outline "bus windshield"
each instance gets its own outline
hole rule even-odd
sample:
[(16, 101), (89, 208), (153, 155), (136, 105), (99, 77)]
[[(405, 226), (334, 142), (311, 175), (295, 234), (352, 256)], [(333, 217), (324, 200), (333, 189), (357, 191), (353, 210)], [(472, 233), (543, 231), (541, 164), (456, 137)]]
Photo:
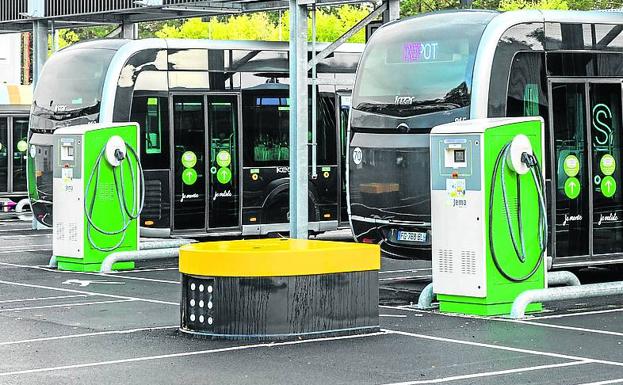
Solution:
[(353, 96), (353, 105), (355, 109), (398, 116), (411, 116), (453, 109), (468, 106), (475, 55), (482, 34), (487, 24), (496, 14), (495, 12), (479, 12), (459, 13), (443, 12), (411, 18), (398, 23), (390, 24), (378, 30), (372, 37), (365, 51), (359, 68)]
[[(34, 95), (34, 108), (33, 113), (68, 114), (89, 109), (99, 109), (103, 85), (110, 62), (116, 51), (109, 49), (82, 48), (63, 51), (50, 57), (43, 70)], [(89, 114), (95, 112), (90, 110)]]

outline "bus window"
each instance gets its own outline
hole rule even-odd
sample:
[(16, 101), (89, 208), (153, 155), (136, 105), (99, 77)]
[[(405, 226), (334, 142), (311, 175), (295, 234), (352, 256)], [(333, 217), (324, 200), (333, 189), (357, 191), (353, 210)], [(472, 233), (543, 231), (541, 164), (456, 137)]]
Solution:
[(139, 123), (141, 131), (141, 156), (144, 169), (165, 169), (169, 168), (169, 144), (168, 118), (169, 114), (168, 109), (168, 98), (161, 96), (138, 96), (133, 98), (131, 117), (131, 121)]
[(15, 117), (13, 120), (13, 127), (12, 131), (13, 137), (13, 191), (17, 192), (26, 191), (27, 190), (26, 179), (26, 172), (27, 153), (28, 147), (27, 143), (28, 129), (28, 118), (24, 117)]
[(410, 19), (383, 27), (384, 34), (374, 34), (369, 42), (359, 67), (353, 98), (353, 108), (361, 111), (376, 112), (398, 116), (411, 116), (450, 110), (468, 106), (476, 50), (484, 29), (494, 14), (485, 12), (475, 12), (465, 16), (450, 19), (444, 14), (434, 14)]
[(245, 166), (280, 165), (287, 165), (289, 158), (288, 136), (289, 132), (289, 111), (288, 96), (287, 91), (275, 93), (244, 93), (244, 125), (245, 135), (244, 140), (246, 156), (245, 155)]
[[(319, 96), (317, 100), (317, 126), (316, 124), (317, 133), (316, 137), (317, 141), (317, 165), (337, 165), (337, 157), (336, 142), (337, 138), (335, 108), (335, 99), (334, 95), (328, 96)], [(309, 110), (310, 128), (311, 126), (311, 105)]]
[(608, 25), (596, 24), (595, 27), (595, 35), (596, 49), (601, 50), (610, 50), (623, 51), (623, 25)]
[(8, 150), (7, 146), (8, 132), (8, 118), (4, 117), (0, 117), (0, 191), (8, 191), (7, 177), (8, 179)]
[[(540, 116), (544, 118), (546, 127), (545, 134), (549, 139), (548, 122), (548, 105), (545, 80), (546, 79), (544, 61), (544, 54), (541, 52), (520, 52), (515, 55), (512, 63), (508, 82), (506, 102), (506, 116), (511, 117), (536, 116)], [(550, 151), (549, 145), (545, 146), (546, 156), (548, 160)], [(550, 170), (547, 166), (544, 170), (547, 178), (549, 178)]]
[[(243, 94), (243, 111), (245, 136), (243, 141), (245, 148), (245, 166), (287, 166), (289, 161), (289, 105), (287, 92), (271, 93), (248, 92)], [(333, 165), (337, 164), (335, 109), (334, 95), (324, 96), (319, 94), (317, 100), (317, 165)], [(308, 110), (309, 120), (308, 124), (309, 130), (308, 139), (311, 143), (311, 104)]]

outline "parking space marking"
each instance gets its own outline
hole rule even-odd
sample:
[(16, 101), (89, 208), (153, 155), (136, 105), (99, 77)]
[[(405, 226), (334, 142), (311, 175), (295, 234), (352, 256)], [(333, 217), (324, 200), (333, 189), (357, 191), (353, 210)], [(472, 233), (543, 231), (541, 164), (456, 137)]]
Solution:
[(58, 291), (81, 294), (96, 295), (112, 298), (119, 299), (128, 299), (145, 302), (159, 304), (179, 306), (179, 303), (175, 302), (171, 302), (152, 299), (109, 294), (105, 293), (85, 291), (81, 290), (69, 289), (47, 286), (15, 282), (0, 280), (0, 284), (4, 284), (25, 287), (35, 288)]
[(91, 305), (104, 304), (121, 303), (138, 301), (135, 299), (123, 299), (121, 300), (99, 301), (76, 303), (70, 303), (50, 305), (36, 306), (15, 308), (1, 309), (0, 308), (0, 312), (15, 312), (28, 310), (52, 308), (69, 307), (86, 306)]
[(0, 250), (0, 253), (3, 254), (7, 253), (24, 252), (28, 252), (47, 251), (52, 251), (52, 249), (48, 247), (44, 247), (46, 248), (40, 248), (22, 249), (18, 248), (13, 250)]
[(179, 267), (166, 267), (162, 268), (149, 268), (129, 270), (115, 271), (107, 274), (116, 274), (114, 275), (121, 274), (130, 273), (145, 272), (160, 271), (175, 270), (179, 270)]
[(579, 384), (577, 385), (601, 385), (618, 384), (623, 383), (623, 378), (619, 378), (619, 379), (606, 380), (595, 382)]
[(379, 281), (402, 280), (400, 279), (405, 280), (417, 278), (417, 279), (428, 278), (432, 277), (432, 275), (428, 274), (430, 275), (425, 275), (405, 276), (396, 277), (384, 278), (380, 278)]
[(433, 269), (429, 268), (417, 268), (415, 269), (408, 269), (392, 270), (380, 271), (379, 274), (401, 273), (406, 273), (404, 272), (410, 273), (410, 272), (429, 271)]
[[(534, 317), (532, 320), (520, 320), (496, 317), (497, 318), (491, 318), (482, 316), (444, 313), (434, 313), (430, 311), (412, 308), (408, 306), (390, 306), (382, 305), (378, 307), (414, 312), (433, 314), (443, 316), (470, 319), (477, 319), (515, 323), (551, 328), (599, 334), (618, 336), (623, 336), (623, 332), (618, 332), (569, 326), (564, 325), (550, 324), (538, 321), (539, 319), (562, 318), (553, 316)], [(586, 313), (572, 313), (564, 316), (581, 315)], [(611, 309), (611, 312), (615, 310), (622, 311), (623, 309)]]
[(581, 312), (573, 313), (557, 314), (546, 316), (536, 316), (532, 319), (536, 320), (543, 319), (548, 319), (563, 318), (570, 317), (587, 315), (602, 314), (616, 312), (622, 312), (623, 308), (616, 308), (614, 309), (599, 310), (593, 311)]
[(163, 326), (153, 327), (139, 328), (124, 330), (119, 330), (85, 333), (69, 335), (51, 337), (47, 337), (35, 338), (24, 340), (12, 341), (0, 342), (0, 346), (15, 345), (29, 343), (51, 341), (78, 338), (107, 335), (119, 335), (128, 334), (146, 331), (151, 331), (169, 329), (176, 329), (180, 327), (176, 325), (177, 326)]
[(508, 322), (538, 326), (559, 329), (584, 332), (599, 334), (618, 336), (623, 336), (623, 333), (604, 330), (591, 329), (578, 327), (568, 326), (564, 325), (550, 324), (542, 322), (508, 319), (503, 319), (497, 318), (496, 320)]
[(517, 348), (508, 346), (491, 344), (472, 341), (468, 341), (456, 339), (432, 336), (422, 334), (386, 329), (382, 329), (389, 333), (423, 339), (472, 346), (484, 347), (494, 349), (514, 352), (558, 358), (575, 361), (589, 361), (592, 363), (598, 363), (615, 366), (623, 367), (623, 362), (612, 361), (608, 360), (595, 359), (586, 357), (562, 354), (558, 353), (533, 350), (529, 349)]
[(502, 375), (519, 373), (542, 370), (579, 365), (592, 364), (592, 362), (588, 360), (582, 361), (575, 361), (563, 363), (526, 367), (496, 371), (475, 373), (474, 374), (460, 375), (446, 377), (428, 380), (420, 380), (386, 384), (387, 385), (406, 385), (429, 384), (434, 384), (462, 380), (487, 377), (490, 377)]
[(400, 315), (388, 314), (379, 314), (379, 317), (383, 317), (398, 318), (405, 318), (408, 316), (404, 315)]
[[(84, 274), (86, 275), (107, 276), (111, 276), (105, 273), (87, 272), (62, 271), (45, 266), (35, 265), (23, 265), (5, 262), (0, 262), (0, 266), (8, 266), (15, 267), (32, 269), (50, 272), (56, 274), (67, 274), (80, 275)], [(113, 275), (117, 278), (132, 280), (153, 282), (173, 284), (180, 284), (180, 281), (174, 281), (154, 279), (150, 278), (136, 277), (120, 275)]]
[(173, 358), (187, 357), (208, 354), (256, 349), (261, 348), (267, 348), (322, 342), (341, 340), (365, 338), (382, 335), (387, 335), (389, 332), (382, 331), (378, 332), (348, 336), (329, 337), (314, 339), (278, 342), (247, 345), (242, 345), (224, 348), (203, 350), (188, 352), (174, 353), (150, 356), (137, 357), (125, 359), (103, 361), (61, 366), (23, 370), (8, 372), (0, 372), (1, 377), (66, 370), (112, 365), (129, 363), (150, 361)]
[(26, 298), (22, 299), (4, 300), (0, 301), (0, 304), (9, 303), (19, 302), (38, 301), (48, 300), (59, 299), (73, 298), (80, 297), (87, 297), (90, 295), (83, 294), (79, 294), (78, 295), (74, 295), (54, 296), (48, 297)]

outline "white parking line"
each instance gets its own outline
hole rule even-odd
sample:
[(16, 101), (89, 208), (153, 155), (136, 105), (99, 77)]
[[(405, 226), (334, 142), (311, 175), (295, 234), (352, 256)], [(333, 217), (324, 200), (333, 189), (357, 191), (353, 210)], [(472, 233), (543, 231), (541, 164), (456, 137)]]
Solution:
[(432, 277), (433, 276), (429, 274), (427, 275), (407, 276), (394, 277), (386, 278), (380, 278), (379, 281), (401, 280), (415, 279), (428, 278)]
[(379, 317), (383, 317), (396, 318), (405, 318), (408, 316), (404, 315), (400, 315), (386, 314), (379, 314)]
[[(378, 307), (413, 312), (433, 314), (443, 316), (470, 319), (479, 319), (493, 321), (505, 322), (523, 324), (542, 327), (584, 332), (598, 334), (618, 336), (623, 336), (623, 332), (617, 332), (604, 330), (583, 328), (570, 326), (544, 323), (545, 322), (537, 322), (541, 319), (560, 318), (565, 318), (563, 317), (550, 316), (536, 317), (529, 320), (519, 320), (504, 318), (493, 318), (480, 316), (444, 313), (432, 313), (429, 311), (416, 309), (406, 306), (384, 306), (382, 305)], [(564, 316), (582, 315), (586, 313), (574, 313), (572, 314), (565, 314)], [(611, 311), (604, 311), (602, 312), (623, 311), (623, 309), (611, 309)]]
[(405, 385), (428, 384), (433, 384), (442, 383), (460, 380), (479, 378), (496, 376), (510, 374), (521, 373), (556, 368), (574, 366), (593, 363), (590, 361), (573, 361), (570, 362), (555, 364), (526, 367), (512, 369), (478, 373), (473, 374), (452, 376), (428, 380), (423, 380), (411, 381), (387, 384), (385, 385)]
[(20, 299), (6, 300), (0, 301), (0, 304), (7, 303), (21, 302), (34, 301), (41, 301), (45, 300), (62, 299), (80, 297), (88, 297), (88, 295), (82, 294), (78, 295), (70, 295), (58, 296), (44, 297), (30, 298)]
[(302, 340), (259, 344), (237, 346), (225, 348), (166, 354), (161, 355), (147, 356), (124, 359), (61, 366), (16, 371), (0, 373), (0, 377), (37, 373), (75, 369), (129, 363), (151, 361), (165, 359), (194, 356), (207, 354), (265, 348), (269, 348), (292, 345), (341, 340), (365, 338), (381, 335), (386, 335), (388, 332), (380, 332), (350, 336), (330, 337), (306, 340)]
[(440, 337), (426, 335), (414, 333), (384, 329), (383, 330), (389, 333), (423, 339), (472, 346), (482, 347), (513, 352), (537, 355), (558, 358), (575, 361), (589, 361), (593, 363), (598, 363), (616, 366), (623, 367), (623, 362), (612, 361), (608, 360), (594, 359), (585, 357), (548, 352), (512, 347), (508, 346), (491, 344)]
[[(63, 271), (50, 268), (48, 266), (32, 265), (24, 265), (5, 262), (0, 262), (0, 266), (7, 266), (25, 268), (45, 271), (50, 272), (56, 274), (91, 275), (102, 276), (111, 276), (105, 273), (87, 272)], [(163, 283), (174, 284), (181, 284), (177, 281), (164, 280), (156, 279), (139, 277), (127, 276), (115, 274), (115, 278), (119, 278), (131, 280), (143, 281)]]
[(59, 308), (63, 307), (68, 308), (80, 306), (94, 305), (101, 304), (121, 303), (126, 302), (133, 302), (138, 300), (132, 299), (125, 299), (121, 300), (100, 301), (77, 303), (61, 304), (49, 305), (37, 306), (16, 308), (0, 309), (0, 312), (17, 312), (21, 311), (38, 309), (55, 308)]
[(116, 295), (104, 293), (62, 288), (39, 285), (21, 283), (8, 281), (0, 280), (0, 284), (4, 284), (25, 287), (35, 288), (58, 291), (81, 294), (93, 295), (97, 295), (111, 298), (120, 299), (133, 300), (151, 303), (160, 304), (179, 306), (179, 303), (150, 299), (135, 297)]
[(52, 249), (46, 246), (47, 247), (39, 248), (22, 249), (6, 250), (0, 250), (0, 253), (4, 254), (7, 253), (24, 252), (28, 252), (47, 251), (52, 251)]
[(106, 335), (118, 335), (127, 334), (145, 331), (150, 331), (166, 329), (175, 329), (180, 326), (162, 326), (158, 327), (139, 328), (124, 330), (119, 330), (96, 332), (50, 337), (45, 337), (14, 341), (0, 342), (0, 346), (13, 345), (28, 343), (50, 341), (60, 340), (67, 339), (88, 337)]
[(380, 271), (379, 274), (402, 273), (406, 272), (410, 272), (429, 271), (433, 269), (429, 268), (417, 268), (415, 269), (408, 269), (392, 270)]
[(179, 267), (167, 267), (163, 268), (149, 268), (129, 270), (115, 271), (107, 274), (116, 274), (133, 273), (148, 272), (157, 271), (178, 270), (179, 270)]
[(577, 384), (580, 385), (601, 385), (618, 384), (623, 383), (623, 378), (619, 378), (619, 379), (606, 380), (602, 381), (587, 383)]
[(547, 319), (551, 319), (571, 317), (581, 316), (586, 315), (603, 314), (615, 312), (619, 312), (623, 311), (623, 308), (616, 308), (614, 309), (599, 310), (593, 311), (581, 312), (573, 313), (557, 314), (546, 316), (535, 316), (532, 320)]
[(563, 325), (551, 324), (540, 322), (522, 320), (504, 319), (496, 319), (496, 320), (515, 323), (531, 325), (550, 328), (575, 331), (592, 333), (597, 334), (611, 335), (616, 336), (623, 337), (623, 333), (604, 330), (591, 329), (578, 327), (569, 326)]

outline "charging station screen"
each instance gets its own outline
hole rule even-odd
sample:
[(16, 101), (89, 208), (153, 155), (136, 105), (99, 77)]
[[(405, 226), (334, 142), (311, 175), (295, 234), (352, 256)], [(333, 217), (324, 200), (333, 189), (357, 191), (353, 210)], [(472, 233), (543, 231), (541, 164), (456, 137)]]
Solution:
[(465, 161), (465, 150), (455, 150), (454, 153), (454, 162), (457, 163), (464, 163)]

